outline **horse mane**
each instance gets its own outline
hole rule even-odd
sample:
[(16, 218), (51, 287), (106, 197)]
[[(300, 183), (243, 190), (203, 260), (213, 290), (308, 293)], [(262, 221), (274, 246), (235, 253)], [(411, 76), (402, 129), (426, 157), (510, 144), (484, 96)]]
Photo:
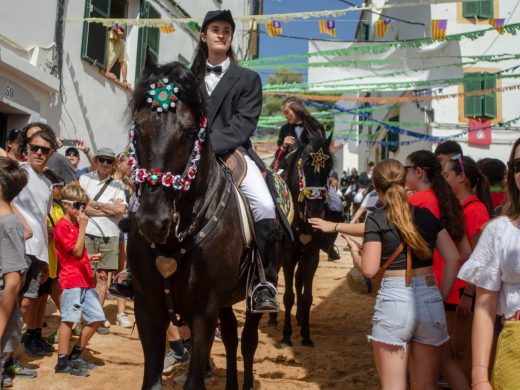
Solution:
[(195, 116), (198, 120), (206, 111), (206, 105), (204, 97), (200, 90), (200, 86), (193, 72), (184, 65), (176, 61), (160, 65), (147, 63), (140, 78), (136, 83), (136, 86), (131, 98), (129, 106), (130, 110), (130, 119), (131, 121), (139, 110), (148, 105), (146, 101), (149, 85), (156, 82), (164, 77), (168, 77), (170, 81), (175, 83), (175, 86), (179, 88), (177, 95), (182, 102), (192, 109)]

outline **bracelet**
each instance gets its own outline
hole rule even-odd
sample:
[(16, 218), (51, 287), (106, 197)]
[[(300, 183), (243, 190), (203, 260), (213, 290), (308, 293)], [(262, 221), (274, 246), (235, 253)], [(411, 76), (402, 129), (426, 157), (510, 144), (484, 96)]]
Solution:
[(334, 230), (336, 231), (334, 232), (338, 232), (338, 229), (339, 223), (336, 223), (335, 226)]
[(464, 292), (463, 291), (462, 295), (468, 297), (473, 298), (476, 296), (469, 294), (468, 294)]
[(488, 366), (482, 365), (473, 365), (472, 368), (484, 368), (488, 369)]
[(480, 381), (479, 381), (471, 383), (471, 387), (473, 387), (479, 384), (485, 383), (489, 383), (489, 380), (482, 380)]
[(90, 151), (90, 147), (87, 147), (82, 151), (86, 154), (88, 154)]

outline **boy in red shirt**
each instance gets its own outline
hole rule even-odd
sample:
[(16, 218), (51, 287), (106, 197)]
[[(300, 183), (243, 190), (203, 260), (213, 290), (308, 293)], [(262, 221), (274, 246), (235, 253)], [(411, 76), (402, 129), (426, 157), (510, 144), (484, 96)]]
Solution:
[[(90, 371), (96, 367), (93, 363), (87, 361), (80, 355), (98, 327), (104, 323), (105, 317), (95, 287), (90, 260), (96, 261), (100, 259), (100, 254), (88, 256), (85, 246), (85, 230), (89, 219), (83, 211), (89, 199), (86, 193), (79, 185), (69, 184), (62, 189), (62, 202), (65, 213), (64, 217), (56, 223), (54, 230), (55, 245), (59, 266), (58, 277), (60, 286), (63, 291), (61, 301), (61, 314), (62, 320), (59, 331), (58, 360), (54, 373), (66, 373), (79, 376), (88, 376)], [(82, 317), (86, 324), (83, 329), (76, 344), (69, 355), (69, 345), (73, 323), (80, 323)]]

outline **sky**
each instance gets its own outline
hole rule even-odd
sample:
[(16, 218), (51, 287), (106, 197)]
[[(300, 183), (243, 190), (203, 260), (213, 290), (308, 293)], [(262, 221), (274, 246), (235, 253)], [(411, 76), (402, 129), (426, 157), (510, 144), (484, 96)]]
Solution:
[[(264, 14), (287, 13), (325, 10), (344, 9), (348, 8), (351, 6), (339, 0), (264, 0)], [(287, 38), (278, 36), (274, 38), (269, 37), (266, 33), (265, 25), (260, 25), (260, 31), (259, 58), (265, 57), (280, 56), (291, 54), (300, 54), (308, 52), (308, 40)], [(327, 35), (319, 33), (319, 18), (311, 18), (309, 19), (298, 19), (287, 22), (282, 22), (283, 35), (289, 35), (314, 39), (319, 38), (330, 39), (334, 39)], [(335, 18), (337, 35), (335, 39), (339, 40), (353, 40), (360, 12), (348, 12), (346, 15)], [(275, 70), (258, 70), (264, 82)], [(361, 4), (363, 0), (350, 0), (350, 2), (357, 4)], [(304, 72), (304, 79), (306, 80), (306, 70), (298, 70)], [(299, 62), (303, 62), (300, 58)]]

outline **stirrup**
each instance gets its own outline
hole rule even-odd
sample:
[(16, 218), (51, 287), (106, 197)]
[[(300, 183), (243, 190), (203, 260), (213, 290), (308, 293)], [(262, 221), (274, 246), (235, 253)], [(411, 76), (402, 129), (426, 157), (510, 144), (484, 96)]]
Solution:
[[(278, 293), (276, 287), (271, 283), (265, 280), (265, 282), (257, 284), (252, 290), (247, 299), (248, 304), (248, 308), (251, 313), (278, 313), (279, 303)], [(277, 309), (267, 310), (254, 310), (253, 299), (256, 293), (259, 288), (268, 288), (272, 292), (274, 296)]]

